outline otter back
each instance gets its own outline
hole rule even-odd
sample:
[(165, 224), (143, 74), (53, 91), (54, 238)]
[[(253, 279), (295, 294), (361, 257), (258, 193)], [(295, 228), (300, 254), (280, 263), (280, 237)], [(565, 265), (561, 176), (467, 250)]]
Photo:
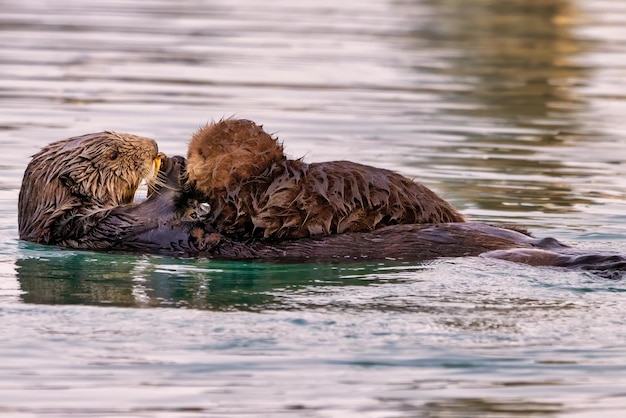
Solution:
[(194, 135), (189, 146), (187, 167), (190, 187), (203, 193), (213, 211), (210, 221), (221, 231), (240, 236), (254, 236), (273, 239), (298, 238), (348, 232), (370, 231), (384, 226), (396, 224), (456, 222), (464, 222), (462, 215), (427, 187), (391, 171), (346, 161), (341, 161), (307, 164), (300, 160), (287, 159), (281, 145), (252, 121), (228, 119), (208, 125)]

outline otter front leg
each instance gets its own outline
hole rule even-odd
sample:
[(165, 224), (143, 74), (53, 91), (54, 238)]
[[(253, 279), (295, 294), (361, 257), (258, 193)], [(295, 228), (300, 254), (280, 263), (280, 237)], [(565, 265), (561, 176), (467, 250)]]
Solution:
[(181, 202), (183, 189), (182, 184), (182, 177), (184, 172), (185, 162), (185, 158), (178, 156), (172, 157), (163, 157), (156, 183), (148, 193), (148, 197), (145, 201), (135, 205), (121, 206), (117, 209), (122, 212), (127, 212), (141, 219), (159, 219), (163, 220), (180, 219), (184, 217), (185, 205)]
[(163, 249), (167, 250), (188, 241), (189, 231), (191, 227), (185, 220), (185, 213), (187, 206), (181, 201), (182, 191), (181, 175), (184, 171), (184, 158), (180, 157), (164, 158), (158, 176), (157, 184), (144, 202), (97, 210), (82, 216), (80, 224), (84, 227), (74, 235), (74, 237), (57, 244), (73, 248), (88, 249), (154, 252)]
[(153, 199), (157, 202), (169, 203), (173, 204), (175, 208), (173, 212), (176, 214), (176, 218), (185, 222), (203, 222), (210, 212), (212, 206), (200, 199), (198, 195), (188, 190), (187, 185), (186, 160), (182, 157), (176, 156), (165, 160), (159, 174), (159, 181), (149, 196), (155, 194), (160, 196)]
[[(118, 244), (116, 249), (146, 252), (147, 247), (153, 248), (151, 252), (169, 253), (189, 255), (198, 253), (198, 243), (203, 247), (207, 245), (204, 235), (211, 235), (205, 232), (206, 226), (203, 221), (210, 212), (210, 205), (199, 201), (185, 189), (186, 180), (185, 161), (184, 157), (174, 157), (164, 160), (158, 178), (158, 184), (145, 202), (135, 206), (134, 213), (142, 218), (151, 221), (149, 227), (142, 230), (138, 230)], [(197, 235), (199, 231), (203, 231), (201, 240)]]

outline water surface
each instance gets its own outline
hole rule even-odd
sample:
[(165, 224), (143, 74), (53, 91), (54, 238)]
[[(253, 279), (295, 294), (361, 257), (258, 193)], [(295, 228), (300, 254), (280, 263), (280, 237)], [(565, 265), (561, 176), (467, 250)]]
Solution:
[(624, 281), (604, 279), (585, 273), (527, 267), (495, 260), (447, 259), (424, 263), (308, 264), (238, 263), (70, 251), (21, 242), (17, 239), (16, 208), (21, 177), (30, 156), (50, 141), (107, 129), (149, 136), (168, 154), (184, 154), (189, 136), (203, 123), (232, 115), (253, 119), (280, 137), (290, 155), (312, 161), (346, 159), (396, 170), (431, 186), (472, 220), (526, 225), (536, 236), (553, 236), (578, 246), (626, 252), (625, 128), (626, 92), (623, 63), (626, 56), (626, 2), (557, 0), (437, 0), (301, 3), (240, 1), (75, 1), (55, 3), (0, 1), (0, 148), (6, 157), (0, 167), (0, 353), (0, 414), (9, 417), (182, 417), (227, 416), (380, 417), (521, 416), (618, 417), (626, 407), (626, 327), (623, 319)]

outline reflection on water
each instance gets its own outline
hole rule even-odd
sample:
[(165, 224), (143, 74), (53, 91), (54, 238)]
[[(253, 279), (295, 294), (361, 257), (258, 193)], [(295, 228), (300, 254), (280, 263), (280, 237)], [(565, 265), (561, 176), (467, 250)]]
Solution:
[[(588, 130), (581, 122), (586, 106), (585, 99), (576, 89), (587, 82), (591, 70), (578, 62), (577, 58), (585, 49), (585, 43), (576, 36), (575, 28), (579, 12), (571, 1), (516, 0), (504, 2), (491, 0), (472, 1), (451, 0), (426, 2), (433, 9), (432, 22), (418, 22), (406, 47), (409, 51), (426, 49), (442, 56), (438, 62), (412, 62), (418, 83), (423, 73), (444, 74), (460, 87), (441, 94), (449, 101), (464, 104), (447, 110), (459, 124), (437, 131), (443, 136), (458, 136), (460, 141), (447, 141), (435, 147), (428, 157), (436, 166), (457, 167), (466, 175), (450, 181), (458, 184), (458, 191), (464, 200), (473, 202), (481, 211), (506, 212), (525, 212), (568, 213), (578, 206), (593, 203), (593, 198), (573, 188), (564, 178), (579, 177), (586, 167), (573, 165), (563, 158), (562, 148), (583, 148), (596, 141), (597, 134)], [(411, 14), (411, 4), (402, 4), (403, 8)], [(468, 130), (463, 121), (472, 120)]]
[(76, 304), (139, 307), (181, 307), (214, 310), (247, 310), (286, 309), (274, 296), (283, 291), (292, 291), (309, 286), (362, 286), (379, 283), (392, 283), (397, 280), (396, 274), (406, 277), (423, 268), (419, 265), (387, 264), (339, 264), (302, 264), (246, 263), (176, 259), (154, 256), (143, 257), (68, 251), (48, 253), (44, 251), (37, 255), (16, 260), (16, 271), (22, 293), (21, 298), (25, 303), (59, 304)]
[(566, 405), (559, 402), (530, 402), (525, 399), (513, 399), (502, 401), (497, 399), (481, 398), (466, 398), (460, 397), (456, 399), (448, 399), (432, 402), (428, 402), (422, 406), (411, 408), (406, 408), (405, 411), (421, 414), (425, 414), (430, 417), (480, 416), (519, 417), (539, 416), (546, 417), (557, 416), (566, 410)]
[[(474, 118), (491, 118), (500, 120), (511, 128), (527, 129), (531, 131), (543, 128), (557, 132), (579, 127), (578, 119), (585, 104), (584, 99), (577, 94), (575, 87), (584, 84), (591, 70), (577, 64), (576, 57), (584, 52), (584, 44), (575, 34), (577, 7), (569, 0), (510, 0), (505, 3), (493, 0), (481, 0), (470, 3), (459, 1), (430, 2), (440, 19), (433, 23), (434, 33), (429, 33), (428, 39), (436, 39), (433, 46), (453, 48), (460, 53), (447, 61), (451, 66), (443, 70), (459, 80), (470, 80), (475, 88), (467, 94), (453, 98), (479, 105), (462, 113)], [(525, 139), (539, 145), (555, 145), (554, 138), (539, 135)], [(508, 138), (508, 142), (515, 142), (516, 138)]]

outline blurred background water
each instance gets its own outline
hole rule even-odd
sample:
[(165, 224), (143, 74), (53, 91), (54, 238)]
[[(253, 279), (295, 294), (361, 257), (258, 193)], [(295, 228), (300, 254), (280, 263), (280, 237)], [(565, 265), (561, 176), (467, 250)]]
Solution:
[(0, 325), (0, 415), (10, 417), (182, 417), (229, 416), (378, 417), (525, 416), (618, 417), (626, 407), (626, 326), (621, 310), (626, 284), (581, 273), (532, 268), (494, 260), (458, 259), (419, 264), (280, 265), (101, 254), (54, 249), (18, 241), (16, 205), (22, 175), (31, 155), (50, 141), (107, 129), (153, 137), (167, 154), (184, 154), (189, 135), (207, 121), (233, 115), (252, 119), (280, 137), (290, 155), (312, 161), (343, 159), (394, 169), (429, 185), (473, 220), (526, 226), (537, 236), (551, 235), (576, 245), (626, 252), (625, 158), (626, 68), (626, 1), (524, 0), (401, 0), (287, 2), (185, 0), (41, 1), (0, 2), (0, 150), (5, 158), (0, 167)]

